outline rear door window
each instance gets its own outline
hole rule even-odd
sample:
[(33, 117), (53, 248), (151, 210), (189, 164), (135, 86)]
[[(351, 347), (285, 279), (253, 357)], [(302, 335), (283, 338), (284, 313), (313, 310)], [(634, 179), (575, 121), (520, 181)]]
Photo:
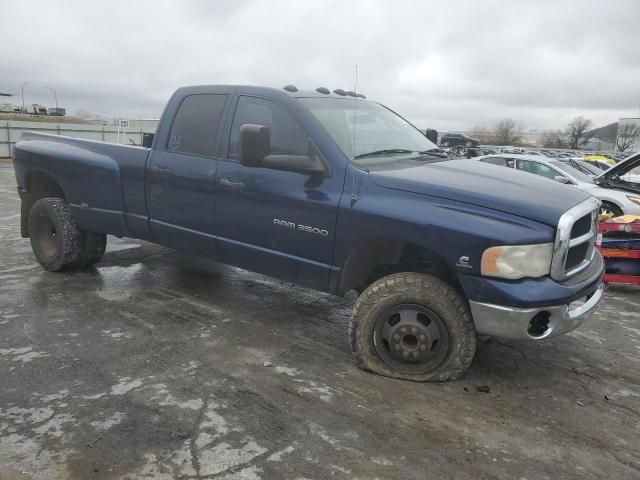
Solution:
[(178, 109), (173, 121), (166, 148), (170, 152), (198, 156), (213, 157), (215, 142), (222, 115), (227, 98), (225, 94), (194, 94), (184, 98)]
[(505, 158), (499, 157), (490, 157), (482, 159), (483, 162), (503, 166), (507, 166), (507, 162)]
[(520, 159), (518, 161), (518, 169), (539, 175), (553, 180), (557, 176), (561, 176), (561, 174), (554, 169), (544, 164), (532, 161)]

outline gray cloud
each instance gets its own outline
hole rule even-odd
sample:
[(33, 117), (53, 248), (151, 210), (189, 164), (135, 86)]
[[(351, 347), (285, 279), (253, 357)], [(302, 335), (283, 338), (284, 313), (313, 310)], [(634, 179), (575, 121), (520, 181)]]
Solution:
[(22, 81), (35, 80), (25, 89), (27, 102), (54, 103), (47, 84), (58, 91), (59, 103), (73, 112), (80, 109), (108, 115), (157, 118), (173, 89), (186, 84), (221, 83), (263, 84), (280, 87), (291, 82), (304, 89), (319, 86), (353, 88), (355, 63), (359, 65), (359, 87), (368, 97), (383, 102), (420, 126), (444, 129), (488, 125), (505, 116), (513, 116), (529, 128), (560, 128), (573, 116), (584, 115), (601, 125), (636, 113), (640, 100), (636, 79), (640, 78), (640, 36), (637, 25), (640, 3), (633, 1), (600, 2), (596, 1), (477, 2), (343, 1), (306, 2), (260, 1), (207, 2), (149, 1), (128, 2), (100, 1), (30, 2), (10, 0), (3, 2), (0, 23), (0, 91), (19, 92)]

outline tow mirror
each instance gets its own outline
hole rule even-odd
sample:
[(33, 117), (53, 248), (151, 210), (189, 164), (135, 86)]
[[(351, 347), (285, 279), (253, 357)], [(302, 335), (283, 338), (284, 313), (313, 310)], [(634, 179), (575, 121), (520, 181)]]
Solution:
[(558, 182), (565, 184), (569, 184), (573, 183), (567, 178), (563, 176), (558, 175), (553, 178)]
[(263, 159), (269, 154), (270, 148), (270, 129), (264, 125), (250, 124), (245, 124), (240, 126), (240, 141), (239, 156), (241, 164), (248, 167), (258, 167), (262, 166)]
[(240, 127), (240, 163), (245, 166), (250, 167), (260, 167), (277, 170), (288, 171), (312, 175), (325, 175), (328, 169), (322, 159), (321, 155), (313, 143), (310, 142), (308, 155), (270, 155), (270, 129), (266, 126), (254, 124), (245, 124)]

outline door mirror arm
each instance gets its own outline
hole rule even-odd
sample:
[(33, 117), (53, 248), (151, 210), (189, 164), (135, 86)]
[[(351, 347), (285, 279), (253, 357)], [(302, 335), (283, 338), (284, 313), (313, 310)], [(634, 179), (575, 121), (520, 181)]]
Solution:
[(323, 175), (327, 172), (325, 166), (318, 156), (295, 155), (267, 155), (262, 162), (262, 166), (265, 168), (303, 173), (306, 173), (312, 175)]

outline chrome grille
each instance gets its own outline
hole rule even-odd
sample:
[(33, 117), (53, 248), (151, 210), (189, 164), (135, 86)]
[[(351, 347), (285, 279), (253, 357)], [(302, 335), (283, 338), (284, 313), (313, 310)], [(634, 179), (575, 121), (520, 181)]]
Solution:
[(596, 228), (597, 215), (600, 205), (600, 201), (594, 197), (591, 198), (577, 205), (562, 215), (559, 221), (554, 246), (554, 250), (551, 267), (551, 277), (558, 281), (563, 281), (575, 275), (589, 266), (595, 253)]

